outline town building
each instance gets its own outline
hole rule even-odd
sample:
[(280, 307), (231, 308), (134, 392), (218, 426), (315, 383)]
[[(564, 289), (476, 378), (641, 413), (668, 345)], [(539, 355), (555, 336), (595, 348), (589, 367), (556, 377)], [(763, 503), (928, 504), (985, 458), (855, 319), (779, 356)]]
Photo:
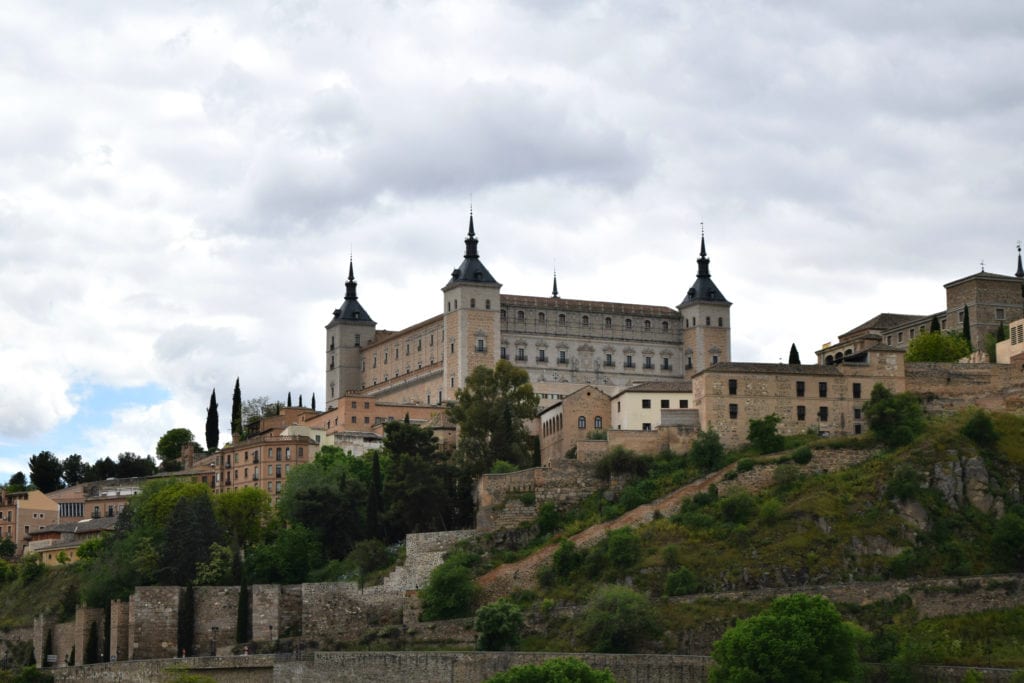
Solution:
[(57, 504), (40, 491), (32, 490), (13, 492), (0, 488), (0, 533), (15, 544), (15, 555), (20, 557), (23, 553), (32, 532), (56, 523), (58, 519), (59, 509)]
[(433, 406), (435, 411), (452, 398), (477, 366), (492, 367), (502, 358), (526, 370), (544, 408), (588, 385), (615, 388), (655, 380), (681, 381), (708, 367), (731, 359), (731, 305), (711, 279), (705, 240), (701, 237), (697, 277), (677, 307), (560, 298), (555, 280), (550, 298), (501, 293), (501, 285), (481, 262), (472, 214), (462, 261), (442, 288), (442, 311), (400, 331), (377, 330), (377, 324), (359, 302), (353, 268), (351, 262), (344, 301), (325, 328), (325, 390), (329, 409), (370, 397), (395, 404)]
[(106, 516), (59, 523), (31, 532), (25, 553), (36, 553), (47, 566), (76, 562), (78, 548), (87, 541), (114, 530), (117, 520), (117, 516)]
[(692, 406), (693, 398), (692, 379), (673, 382), (649, 382), (625, 388), (611, 397), (610, 430), (636, 430), (649, 431), (660, 426), (676, 426), (695, 427), (699, 424), (696, 412)]

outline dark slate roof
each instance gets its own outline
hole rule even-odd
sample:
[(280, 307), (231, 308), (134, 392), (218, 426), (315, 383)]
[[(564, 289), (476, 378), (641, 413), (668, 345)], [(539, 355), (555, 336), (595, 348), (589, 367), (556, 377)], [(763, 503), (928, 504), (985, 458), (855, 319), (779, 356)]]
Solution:
[(681, 305), (699, 302), (729, 303), (710, 278), (709, 264), (710, 260), (707, 256), (704, 238), (702, 234), (700, 255), (697, 260), (698, 266), (697, 278), (687, 293)]
[(466, 249), (463, 262), (453, 271), (451, 280), (447, 283), (446, 288), (462, 282), (470, 282), (480, 284), (499, 284), (493, 277), (479, 259), (477, 248), (478, 241), (475, 236), (473, 217), (471, 213), (470, 218), (468, 235), (465, 241)]
[(916, 314), (902, 314), (882, 313), (846, 332), (840, 335), (840, 339), (863, 332), (870, 330), (876, 330), (883, 331), (906, 325), (932, 316)]
[(721, 374), (727, 373), (744, 374), (777, 374), (810, 375), (814, 376), (825, 375), (839, 376), (841, 371), (835, 366), (827, 366), (812, 364), (795, 365), (779, 363), (730, 362), (714, 364), (696, 374), (714, 373)]
[(329, 327), (342, 321), (354, 321), (372, 323), (374, 322), (362, 306), (358, 301), (356, 290), (357, 283), (354, 278), (353, 264), (350, 260), (350, 265), (348, 279), (346, 283), (346, 293), (344, 301), (341, 307), (335, 310), (331, 323), (328, 324)]
[[(678, 318), (679, 314), (676, 310), (668, 307), (637, 304), (594, 301), (518, 295), (510, 295), (502, 294), (501, 299), (501, 307), (506, 309), (521, 308), (534, 308), (550, 311), (560, 311), (599, 314), (620, 314), (637, 316), (664, 317)], [(591, 325), (597, 325), (597, 321), (593, 321)]]
[(111, 516), (107, 517), (89, 518), (71, 522), (65, 522), (51, 525), (35, 531), (35, 535), (54, 532), (65, 533), (71, 532), (76, 534), (89, 533), (112, 530), (116, 527), (117, 517)]
[(692, 381), (688, 380), (680, 380), (676, 381), (654, 381), (641, 383), (627, 387), (612, 396), (612, 398), (628, 393), (692, 393)]

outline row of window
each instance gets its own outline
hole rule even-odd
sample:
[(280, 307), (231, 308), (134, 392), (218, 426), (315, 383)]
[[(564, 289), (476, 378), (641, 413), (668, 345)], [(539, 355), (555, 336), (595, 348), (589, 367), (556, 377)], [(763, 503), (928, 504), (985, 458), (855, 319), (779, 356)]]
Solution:
[[(829, 408), (826, 406), (820, 406), (816, 416), (819, 422), (827, 422), (829, 418)], [(807, 413), (805, 405), (798, 405), (796, 408), (796, 417), (798, 421), (805, 421)], [(731, 402), (728, 407), (730, 419), (738, 419), (739, 405)], [(854, 420), (862, 420), (862, 408), (854, 408)], [(856, 433), (860, 433), (859, 426)]]
[[(536, 324), (541, 325), (547, 325), (547, 320), (546, 313), (542, 312), (538, 312), (536, 318)], [(580, 325), (583, 327), (591, 327), (590, 315), (582, 315), (580, 319)], [(516, 322), (526, 322), (526, 311), (518, 310), (515, 317)], [(557, 315), (557, 325), (564, 326), (568, 322), (566, 314), (561, 313)], [(626, 318), (623, 322), (624, 329), (633, 329), (634, 324), (633, 318)], [(651, 320), (647, 319), (643, 321), (643, 330), (654, 330), (654, 325)], [(605, 329), (611, 329), (613, 326), (613, 319), (605, 316), (603, 325)], [(667, 332), (671, 330), (668, 321), (662, 321), (660, 326), (662, 332)], [(502, 321), (507, 321), (507, 312), (503, 309), (500, 316)]]
[[(641, 399), (641, 407), (644, 409), (650, 409), (652, 406), (652, 399)], [(670, 409), (670, 399), (660, 399), (660, 409)], [(688, 408), (688, 399), (678, 399), (678, 408), (683, 409)], [(621, 412), (621, 400), (618, 404), (618, 411)]]
[[(795, 393), (797, 397), (804, 397), (806, 393), (806, 382), (801, 380), (795, 382)], [(828, 381), (822, 381), (818, 383), (818, 397), (823, 398), (828, 397)], [(737, 395), (738, 391), (738, 380), (734, 379), (728, 379), (728, 391), (729, 395)], [(852, 383), (852, 394), (853, 398), (857, 399), (861, 398), (862, 390), (861, 383)]]
[[(291, 460), (291, 447), (277, 447), (275, 456), (275, 449), (268, 447), (266, 455), (268, 459), (282, 460), (282, 454), (284, 460)], [(259, 463), (260, 449), (255, 449), (251, 451), (244, 451), (243, 455), (244, 459), (243, 462), (249, 462), (251, 455), (253, 463)], [(235, 452), (232, 459), (231, 455), (225, 458), (224, 465), (225, 470), (233, 465), (239, 464), (239, 453)], [(301, 459), (303, 456), (303, 446), (297, 447), (297, 457)]]
[[(449, 312), (458, 309), (458, 300), (456, 299), (448, 302), (447, 309)], [(484, 307), (487, 311), (491, 309), (491, 300), (486, 298)], [(477, 303), (475, 298), (470, 298), (470, 308), (477, 308)]]
[[(526, 348), (518, 346), (513, 360), (523, 362), (528, 360)], [(547, 363), (550, 359), (545, 349), (538, 349), (537, 356), (533, 359), (539, 363)], [(556, 359), (556, 364), (569, 364), (569, 359), (565, 350), (559, 350)], [(644, 356), (642, 368), (650, 370), (656, 369), (652, 356)], [(637, 368), (632, 354), (625, 354), (624, 368)], [(603, 363), (603, 367), (615, 367), (616, 363), (611, 353), (607, 353)], [(668, 371), (673, 369), (668, 356), (662, 358), (660, 369)], [(508, 354), (507, 347), (503, 346), (500, 355), (501, 359), (508, 360)]]

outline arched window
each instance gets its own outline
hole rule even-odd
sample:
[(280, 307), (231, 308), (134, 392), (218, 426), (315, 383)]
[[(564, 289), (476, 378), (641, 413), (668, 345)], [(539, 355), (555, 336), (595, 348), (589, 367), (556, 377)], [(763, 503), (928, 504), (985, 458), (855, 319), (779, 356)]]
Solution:
[(644, 329), (646, 330), (650, 330), (651, 328), (651, 321), (649, 320), (645, 320), (644, 323)]
[(589, 316), (585, 315), (581, 317), (581, 325), (584, 326), (589, 326)]
[(586, 420), (585, 416), (580, 416), (578, 419), (578, 428), (582, 430), (582, 429), (586, 429)]
[(626, 329), (631, 329), (632, 327), (632, 320), (628, 318), (626, 319), (625, 320), (625, 325)]
[(519, 310), (521, 311), (517, 311), (517, 321), (521, 321), (520, 322), (524, 321), (525, 317), (525, 315), (524, 311)]
[(538, 323), (543, 324), (546, 322), (546, 316), (544, 312), (540, 312), (539, 314), (538, 312), (537, 319)]
[(596, 429), (602, 429), (603, 427), (603, 421), (601, 416), (595, 416), (593, 422), (595, 430)]
[(558, 324), (561, 325), (565, 325), (566, 323), (566, 318), (565, 314), (559, 314), (558, 319)]
[(605, 317), (605, 319), (604, 324), (605, 328), (610, 328), (612, 325), (612, 319), (609, 317)]
[(663, 321), (662, 324), (662, 331), (666, 333), (669, 329), (669, 325), (667, 321)]

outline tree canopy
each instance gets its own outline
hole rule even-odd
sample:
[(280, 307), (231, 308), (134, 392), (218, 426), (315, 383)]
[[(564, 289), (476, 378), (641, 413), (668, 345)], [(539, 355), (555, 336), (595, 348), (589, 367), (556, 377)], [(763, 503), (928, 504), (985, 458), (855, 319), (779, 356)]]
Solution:
[(762, 614), (741, 621), (729, 629), (713, 647), (715, 664), (708, 679), (714, 683), (733, 682), (767, 683), (797, 681), (822, 683), (853, 680), (859, 669), (854, 628), (843, 622), (837, 609), (825, 597), (797, 594), (776, 599)]
[(879, 383), (874, 385), (870, 399), (864, 406), (863, 410), (872, 431), (882, 442), (891, 447), (901, 446), (910, 443), (924, 428), (923, 410), (917, 397), (909, 393), (894, 394), (883, 385)]
[(784, 446), (784, 439), (777, 431), (778, 426), (783, 420), (778, 414), (773, 413), (760, 419), (750, 419), (748, 430), (748, 440), (763, 454), (772, 453), (782, 450)]
[(905, 361), (912, 362), (955, 362), (971, 353), (970, 345), (963, 336), (957, 333), (931, 332), (919, 335), (910, 341)]
[(212, 452), (218, 449), (219, 441), (219, 420), (215, 389), (211, 393), (210, 401), (208, 409), (205, 430), (206, 447), (208, 451)]
[(477, 366), (467, 379), (465, 388), (457, 390), (455, 400), (447, 407), (448, 415), (460, 428), (458, 454), (475, 476), (488, 471), (497, 459), (523, 466), (533, 465), (533, 441), (526, 428), (525, 421), (535, 417), (539, 401), (529, 381), (528, 372), (501, 359), (494, 367)]
[(513, 667), (488, 679), (485, 683), (615, 683), (615, 679), (607, 669), (595, 669), (579, 659), (569, 657), (549, 659), (540, 664), (528, 664)]
[(182, 448), (186, 445), (194, 442), (194, 435), (188, 428), (171, 428), (158, 441), (156, 448), (156, 453), (164, 470), (175, 470), (181, 467), (180, 458)]
[(29, 462), (30, 479), (33, 485), (45, 494), (63, 487), (62, 477), (63, 468), (60, 460), (51, 451), (43, 451), (30, 457)]

